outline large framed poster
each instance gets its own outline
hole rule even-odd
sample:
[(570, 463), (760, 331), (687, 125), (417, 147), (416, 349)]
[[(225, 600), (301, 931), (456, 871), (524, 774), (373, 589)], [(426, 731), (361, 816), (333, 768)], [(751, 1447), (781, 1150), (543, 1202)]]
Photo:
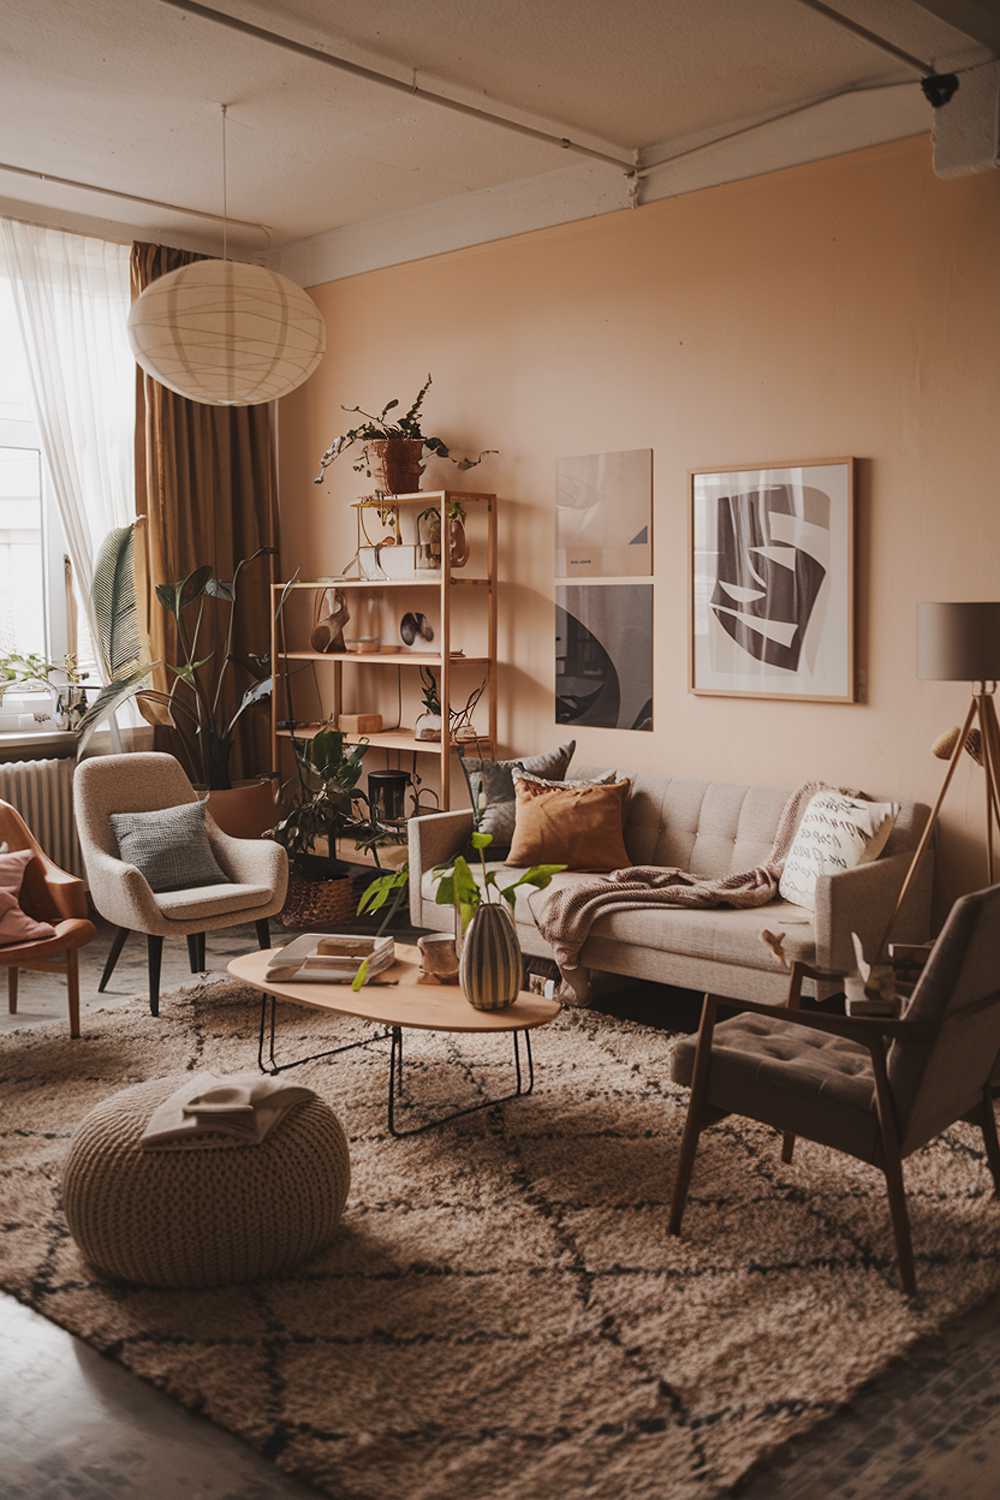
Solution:
[(854, 458), (839, 458), (691, 473), (690, 568), (690, 689), (696, 694), (777, 698), (846, 703), (855, 702), (854, 625)]

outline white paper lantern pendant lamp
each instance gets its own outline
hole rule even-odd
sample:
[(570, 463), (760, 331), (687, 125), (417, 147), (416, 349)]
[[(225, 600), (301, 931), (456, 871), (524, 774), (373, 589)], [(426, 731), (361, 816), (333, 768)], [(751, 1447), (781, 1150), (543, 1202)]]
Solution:
[[(224, 230), (223, 259), (199, 260), (156, 279), (133, 304), (128, 321), (129, 341), (138, 365), (164, 386), (193, 401), (216, 406), (244, 406), (270, 402), (293, 391), (313, 373), (326, 348), (326, 328), (317, 306), (303, 289), (265, 266), (227, 260), (228, 236)], [(225, 139), (225, 105), (223, 105), (223, 146), (224, 216), (228, 216)]]

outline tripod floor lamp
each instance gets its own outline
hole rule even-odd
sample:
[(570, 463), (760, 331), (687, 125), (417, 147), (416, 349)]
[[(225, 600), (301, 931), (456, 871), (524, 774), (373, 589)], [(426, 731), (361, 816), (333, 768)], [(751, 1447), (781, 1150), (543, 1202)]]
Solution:
[(983, 766), (985, 777), (984, 801), (988, 884), (995, 883), (997, 870), (996, 852), (1000, 841), (1000, 731), (995, 704), (1000, 671), (1000, 603), (988, 602), (919, 603), (917, 622), (917, 676), (923, 680), (960, 681), (971, 685), (969, 704), (962, 727), (939, 743), (951, 746), (944, 780), (905, 877), (883, 941), (883, 947), (908, 894), (920, 862), (928, 846), (961, 755), (965, 749)]

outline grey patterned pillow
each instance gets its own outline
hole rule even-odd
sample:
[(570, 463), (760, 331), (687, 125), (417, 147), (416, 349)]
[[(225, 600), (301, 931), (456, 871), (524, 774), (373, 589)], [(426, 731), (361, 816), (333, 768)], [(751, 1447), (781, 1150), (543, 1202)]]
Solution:
[(110, 814), (110, 819), (118, 844), (121, 859), (139, 869), (154, 892), (164, 892), (210, 885), (231, 883), (216, 861), (205, 826), (205, 803), (198, 801), (155, 811)]
[(513, 836), (516, 818), (516, 802), (513, 777), (514, 770), (525, 771), (553, 781), (563, 781), (576, 747), (574, 740), (556, 749), (533, 756), (524, 756), (505, 761), (462, 757), (462, 765), (468, 783), (472, 808), (478, 811), (478, 830), (492, 835), (493, 841), (488, 852), (490, 858), (503, 857), (509, 850)]

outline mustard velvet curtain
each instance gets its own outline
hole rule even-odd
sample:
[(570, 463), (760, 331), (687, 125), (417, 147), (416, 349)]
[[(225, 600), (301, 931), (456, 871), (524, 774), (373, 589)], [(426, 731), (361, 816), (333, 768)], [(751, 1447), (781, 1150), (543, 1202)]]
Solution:
[[(137, 514), (146, 518), (146, 564), (149, 576), (148, 634), (153, 660), (176, 661), (175, 631), (152, 591), (158, 583), (180, 579), (201, 564), (208, 564), (224, 579), (231, 578), (236, 563), (263, 545), (278, 546), (276, 460), (272, 410), (269, 406), (229, 408), (198, 404), (176, 394), (136, 367), (135, 485)], [(261, 559), (242, 574), (234, 656), (239, 660), (269, 652), (269, 583), (278, 574), (272, 560)], [(234, 780), (271, 771), (267, 704), (243, 716), (230, 765)], [(130, 264), (132, 301), (158, 277), (203, 257), (173, 247), (137, 242), (132, 245)], [(201, 638), (207, 648), (198, 657), (216, 653), (213, 669), (221, 656), (223, 609), (210, 602)], [(232, 714), (252, 677), (239, 665), (229, 674), (228, 707)], [(157, 744), (176, 752), (172, 730), (157, 729)], [(170, 678), (164, 668), (154, 686), (167, 690)]]

